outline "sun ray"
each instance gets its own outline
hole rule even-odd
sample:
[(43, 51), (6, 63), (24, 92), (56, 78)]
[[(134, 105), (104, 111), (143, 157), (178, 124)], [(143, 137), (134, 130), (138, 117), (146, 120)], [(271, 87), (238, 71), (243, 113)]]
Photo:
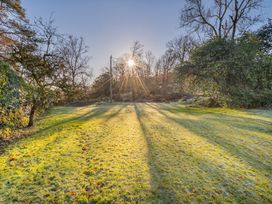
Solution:
[(138, 80), (140, 84), (145, 92), (145, 94), (148, 94), (148, 90), (149, 91), (139, 76), (138, 72), (137, 74), (136, 72), (136, 77)]
[(123, 78), (119, 88), (120, 92), (122, 92), (122, 89), (125, 82), (126, 78)]

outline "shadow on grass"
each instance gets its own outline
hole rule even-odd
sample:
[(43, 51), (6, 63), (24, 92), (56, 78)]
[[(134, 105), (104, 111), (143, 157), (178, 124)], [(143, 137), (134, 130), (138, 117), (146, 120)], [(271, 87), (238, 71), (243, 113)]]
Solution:
[(61, 115), (73, 113), (75, 109), (75, 107), (69, 106), (56, 106), (52, 108), (48, 110), (48, 111), (46, 115), (56, 114)]
[[(98, 105), (93, 108), (89, 111), (83, 114), (78, 116), (65, 119), (53, 124), (50, 124), (47, 126), (34, 132), (31, 132), (29, 136), (23, 138), (26, 139), (39, 139), (52, 133), (57, 133), (66, 128), (69, 126), (69, 128), (76, 124), (82, 124), (86, 122), (87, 122), (93, 118), (98, 118), (102, 119), (106, 122), (119, 114), (124, 107), (127, 106), (126, 104), (122, 105), (118, 105), (118, 106), (114, 104), (115, 105)], [(9, 148), (11, 146), (16, 143), (20, 141), (21, 140), (18, 140), (11, 143), (6, 146), (1, 147), (0, 151), (0, 155), (5, 153)], [(55, 112), (55, 109), (54, 112), (55, 113), (49, 112), (49, 114), (64, 114), (66, 112), (62, 110)], [(60, 141), (62, 139), (58, 136), (54, 141), (49, 144), (51, 145)], [(113, 112), (112, 109), (117, 109)], [(73, 112), (70, 110), (68, 110), (68, 112)], [(108, 114), (106, 113), (111, 112)]]
[[(165, 107), (148, 104), (151, 107), (155, 109), (168, 120), (174, 122), (179, 125), (185, 128), (199, 136), (206, 138), (210, 143), (219, 146), (230, 153), (238, 158), (240, 158), (248, 164), (266, 175), (272, 174), (272, 168), (271, 161), (260, 159), (260, 155), (252, 149), (247, 146), (251, 141), (246, 142), (242, 145), (228, 137), (228, 132), (224, 130), (224, 126), (228, 126), (230, 128), (237, 128), (241, 130), (253, 131), (269, 134), (271, 130), (270, 131), (266, 129), (269, 123), (266, 121), (235, 116), (230, 116), (220, 113), (210, 113), (209, 117), (204, 118), (199, 120), (194, 120), (186, 119), (186, 117), (178, 117), (170, 116), (167, 111), (171, 112)], [(264, 144), (271, 146), (271, 141), (266, 141), (262, 138), (257, 137), (260, 143), (265, 142)], [(191, 113), (188, 111), (183, 111), (187, 114)], [(252, 135), (248, 135), (248, 137), (252, 137)], [(218, 127), (218, 124), (223, 126)], [(259, 146), (261, 144), (255, 144)], [(247, 140), (250, 138), (246, 138)]]
[(116, 111), (111, 113), (112, 114), (107, 115), (107, 117), (105, 117), (105, 122), (107, 122), (115, 117), (119, 114), (120, 114), (121, 111), (129, 105), (127, 104), (121, 104), (123, 105), (118, 105), (120, 106)]
[(50, 125), (35, 132), (31, 132), (33, 136), (38, 135), (42, 136), (44, 132), (49, 133), (52, 131), (55, 131), (56, 129), (61, 128), (65, 125), (70, 124), (81, 122), (84, 122), (90, 120), (91, 118), (98, 117), (104, 114), (112, 108), (114, 107), (112, 106), (98, 106), (100, 105), (94, 107), (94, 108), (87, 112), (79, 116), (73, 117), (66, 119), (60, 121), (56, 123)]
[(134, 104), (135, 114), (136, 112), (137, 118), (144, 136), (144, 138), (146, 142), (148, 147), (148, 151), (147, 155), (151, 181), (150, 180), (151, 186), (151, 190), (154, 197), (150, 199), (152, 200), (156, 200), (160, 203), (175, 203), (177, 199), (176, 198), (176, 193), (170, 190), (171, 189), (166, 189), (164, 185), (162, 183), (161, 185), (161, 180), (164, 176), (160, 173), (159, 169), (161, 168), (158, 163), (155, 156), (153, 154), (153, 150), (154, 148), (152, 140), (148, 135), (148, 130), (143, 121), (142, 122), (142, 117), (143, 111), (140, 109), (138, 104)]
[(218, 122), (219, 122), (222, 124), (224, 124), (232, 128), (234, 128), (251, 132), (251, 134), (255, 132), (257, 133), (268, 134), (272, 134), (272, 120), (271, 122), (265, 121), (267, 120), (255, 119), (247, 118), (234, 116), (230, 116), (222, 114), (212, 114), (212, 117), (208, 119), (211, 121)]
[[(210, 126), (205, 129), (201, 126), (201, 121), (195, 121), (187, 120), (186, 115), (181, 117), (186, 119), (179, 121), (169, 116), (163, 111), (157, 115), (151, 116), (150, 112), (146, 112), (146, 108), (141, 106), (135, 105), (135, 110), (146, 140), (148, 147), (148, 157), (150, 169), (151, 184), (154, 196), (164, 203), (213, 203), (216, 201), (219, 203), (223, 202), (252, 203), (258, 199), (261, 202), (267, 202), (271, 199), (268, 188), (265, 193), (256, 188), (253, 180), (238, 169), (243, 169), (251, 165), (242, 166), (247, 163), (243, 158), (249, 155), (243, 155), (242, 160), (240, 155), (234, 154), (229, 155), (233, 158), (227, 167), (224, 164), (224, 160), (220, 160), (220, 162), (216, 162), (196, 152), (188, 146), (182, 135), (176, 134), (174, 127), (180, 126), (187, 129), (196, 135), (196, 137), (202, 137), (209, 143), (224, 152), (233, 152), (229, 148), (234, 146), (222, 146), (222, 140), (218, 141), (217, 135), (212, 135), (214, 132), (209, 132)], [(260, 175), (264, 172), (269, 174), (269, 170), (262, 167), (258, 168), (259, 163), (255, 165), (258, 170), (263, 170)], [(236, 169), (235, 163), (242, 164)], [(245, 175), (246, 179), (239, 179)], [(255, 162), (250, 156), (248, 159)], [(173, 124), (173, 129), (168, 127)], [(191, 140), (194, 141), (194, 135)], [(193, 131), (191, 129), (198, 129)]]
[[(266, 122), (270, 121), (270, 125), (272, 122), (272, 110), (270, 109), (265, 110), (257, 109), (240, 109), (220, 108), (215, 108), (195, 107), (191, 107), (187, 105), (181, 104), (174, 104), (176, 105), (170, 104), (164, 104), (162, 103), (158, 104), (150, 103), (146, 103), (147, 105), (165, 110), (166, 110), (172, 113), (181, 113), (199, 116), (210, 114), (226, 116), (228, 114), (236, 114), (243, 113), (243, 116), (239, 117), (232, 115), (230, 116), (235, 117), (242, 119), (250, 119), (262, 122)], [(255, 117), (259, 117), (258, 119), (254, 119), (250, 117)]]
[[(155, 105), (147, 104), (147, 105), (158, 110), (162, 110), (167, 111), (174, 114), (181, 113), (196, 116), (207, 116), (207, 119), (211, 121), (220, 122), (231, 127), (237, 128), (243, 130), (258, 132), (266, 134), (272, 134), (272, 117), (268, 117), (268, 115), (263, 113), (263, 111), (259, 114), (256, 113), (256, 110), (240, 110), (236, 113), (237, 110), (223, 109), (217, 108), (199, 108), (180, 106), (171, 106), (164, 104)], [(239, 112), (245, 113), (249, 116), (244, 115), (245, 116), (237, 116), (232, 114), (239, 114)], [(256, 118), (256, 119), (249, 117), (251, 116), (261, 116), (261, 118)], [(231, 114), (227, 113), (229, 110), (234, 112)]]

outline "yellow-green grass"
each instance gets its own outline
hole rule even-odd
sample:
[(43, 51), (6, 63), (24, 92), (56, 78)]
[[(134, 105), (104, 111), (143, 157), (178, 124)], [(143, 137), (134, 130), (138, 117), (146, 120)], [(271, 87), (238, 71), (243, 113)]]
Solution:
[(134, 103), (128, 104), (98, 105), (82, 107), (54, 107), (31, 131), (32, 135), (13, 144), (0, 151), (0, 203), (272, 203), (272, 110), (241, 110), (192, 108), (177, 104)]

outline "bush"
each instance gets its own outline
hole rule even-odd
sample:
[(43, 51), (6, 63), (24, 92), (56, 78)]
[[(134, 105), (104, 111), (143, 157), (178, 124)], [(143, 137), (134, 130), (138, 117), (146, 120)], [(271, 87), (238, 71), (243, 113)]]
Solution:
[(272, 103), (272, 91), (268, 89), (263, 89), (265, 90), (254, 91), (256, 90), (247, 90), (237, 91), (237, 92), (233, 98), (232, 103), (231, 101), (231, 106), (237, 106), (245, 108), (252, 108), (267, 107), (271, 107)]
[(26, 118), (26, 113), (22, 107), (22, 94), (23, 92), (21, 84), (22, 83), (21, 79), (17, 75), (15, 71), (7, 64), (0, 62), (0, 139), (7, 139), (11, 138), (19, 132), (16, 130), (26, 126), (28, 121), (27, 116)]
[(259, 38), (252, 34), (245, 34), (245, 35), (235, 40), (225, 39), (213, 39), (194, 49), (189, 61), (177, 67), (177, 71), (183, 83), (189, 83), (183, 87), (194, 87), (189, 90), (195, 90), (202, 95), (209, 97), (209, 102), (205, 101), (203, 104), (206, 106), (224, 106), (253, 107), (268, 106), (272, 104), (272, 56), (262, 51), (262, 43)]
[(0, 138), (3, 139), (9, 139), (15, 136), (19, 131), (15, 131), (25, 127), (28, 123), (28, 119), (26, 116), (24, 111), (20, 108), (16, 109), (8, 110), (1, 109), (3, 110), (0, 110)]

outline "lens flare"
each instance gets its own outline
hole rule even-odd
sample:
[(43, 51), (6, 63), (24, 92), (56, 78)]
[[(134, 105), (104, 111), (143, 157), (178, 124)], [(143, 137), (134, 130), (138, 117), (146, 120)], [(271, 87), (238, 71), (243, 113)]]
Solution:
[(127, 63), (129, 67), (133, 67), (135, 64), (134, 60), (130, 59), (129, 59)]

